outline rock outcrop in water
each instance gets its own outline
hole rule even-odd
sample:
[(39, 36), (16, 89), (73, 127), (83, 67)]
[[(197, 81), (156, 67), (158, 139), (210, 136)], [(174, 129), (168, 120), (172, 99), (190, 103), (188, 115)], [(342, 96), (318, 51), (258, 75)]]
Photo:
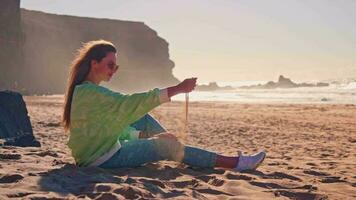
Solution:
[(230, 86), (226, 86), (222, 87), (218, 86), (216, 82), (211, 82), (207, 85), (198, 85), (196, 88), (196, 90), (201, 91), (210, 91), (225, 90), (230, 90), (234, 89), (234, 88)]
[(238, 88), (245, 89), (267, 89), (284, 88), (288, 88), (307, 87), (323, 87), (330, 86), (328, 85), (330, 84), (326, 83), (319, 82), (315, 84), (307, 83), (302, 83), (298, 84), (292, 81), (291, 79), (287, 78), (286, 78), (282, 75), (280, 75), (278, 81), (276, 82), (270, 81), (265, 84), (261, 84), (249, 86), (243, 86)]
[(20, 0), (0, 0), (0, 20), (1, 24), (0, 35), (0, 63), (1, 77), (0, 89), (14, 89), (29, 94), (51, 94), (64, 92), (69, 69), (70, 62), (73, 58), (76, 49), (80, 47), (82, 42), (99, 39), (105, 39), (113, 42), (118, 47), (118, 62), (120, 69), (111, 82), (111, 86), (115, 89), (126, 92), (141, 91), (156, 87), (161, 87), (174, 84), (179, 81), (171, 74), (175, 64), (169, 58), (168, 44), (165, 40), (158, 36), (156, 32), (143, 23), (127, 21), (58, 15), (20, 9)]

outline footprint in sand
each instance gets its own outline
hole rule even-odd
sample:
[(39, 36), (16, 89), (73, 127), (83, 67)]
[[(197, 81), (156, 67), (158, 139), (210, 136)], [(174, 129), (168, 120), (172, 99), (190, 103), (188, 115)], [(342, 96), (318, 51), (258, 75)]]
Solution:
[(0, 159), (6, 159), (13, 160), (17, 160), (21, 159), (21, 155), (19, 154), (14, 154), (0, 153)]
[(315, 176), (329, 176), (330, 174), (323, 172), (316, 171), (312, 170), (304, 170), (303, 173)]
[(104, 192), (102, 193), (94, 193), (86, 195), (81, 195), (77, 197), (80, 198), (84, 198), (86, 199), (88, 197), (92, 199), (126, 199), (121, 195), (116, 194), (112, 193), (108, 193)]
[(31, 192), (14, 192), (16, 193), (7, 194), (6, 196), (10, 198), (21, 198), (35, 193)]
[(299, 192), (284, 190), (278, 190), (274, 192), (274, 193), (276, 197), (283, 196), (287, 197), (291, 199), (302, 200), (307, 199), (320, 200), (324, 200), (328, 199), (327, 195), (320, 194), (307, 192)]
[[(252, 181), (250, 184), (255, 186), (260, 187), (267, 189), (271, 189), (274, 191), (274, 195), (277, 197), (283, 196), (287, 197), (291, 199), (295, 199), (299, 200), (310, 199), (320, 200), (327, 199), (327, 197), (328, 196), (320, 194), (311, 192), (319, 189), (315, 186), (311, 185), (306, 185), (294, 187), (288, 187), (284, 186), (274, 183)], [(295, 191), (298, 190), (306, 190), (305, 192), (303, 191)]]
[(58, 122), (53, 122), (55, 123), (51, 122), (49, 123), (47, 123), (46, 126), (49, 127), (59, 127), (60, 125), (60, 123)]
[(52, 166), (54, 166), (68, 164), (68, 163), (62, 160), (60, 160), (54, 159), (52, 162)]
[(0, 184), (13, 183), (15, 183), (23, 179), (24, 177), (22, 175), (18, 174), (14, 174), (10, 175), (5, 175), (0, 177)]
[[(170, 182), (163, 182), (159, 180), (150, 179), (140, 178), (139, 181), (140, 182), (143, 184), (145, 190), (146, 190), (151, 194), (160, 194), (161, 196), (161, 198), (171, 198), (184, 195), (184, 189), (183, 191), (176, 188), (175, 185)], [(176, 189), (171, 189), (174, 188)]]
[(43, 151), (36, 153), (28, 153), (24, 155), (36, 155), (42, 157), (48, 156), (55, 157), (59, 157), (59, 156), (56, 152), (50, 151), (46, 150), (48, 151)]
[(269, 182), (265, 182), (251, 181), (250, 184), (255, 186), (264, 188), (269, 189), (298, 189), (311, 191), (313, 190), (317, 190), (319, 189), (315, 186), (311, 185), (306, 185), (294, 187), (288, 187), (280, 185), (276, 183)]
[(306, 164), (306, 165), (313, 166), (317, 166), (317, 164), (309, 162), (307, 163)]
[(280, 162), (276, 161), (276, 162), (267, 163), (267, 165), (272, 166), (276, 166), (283, 165), (287, 166), (288, 164), (284, 162)]
[(328, 177), (323, 178), (320, 182), (325, 183), (333, 183), (344, 182), (348, 182), (344, 180), (341, 180), (341, 177), (335, 176), (330, 176)]
[(197, 192), (208, 194), (213, 195), (220, 195), (235, 196), (232, 194), (221, 191), (210, 188), (202, 188), (200, 189), (196, 189)]
[(201, 176), (194, 177), (200, 180), (204, 181), (204, 182), (217, 187), (222, 186), (225, 182), (225, 181), (216, 177), (216, 176), (203, 175)]
[(322, 158), (324, 158), (332, 156), (334, 155), (327, 153), (324, 153), (320, 154), (321, 159)]
[(226, 175), (227, 179), (234, 180), (245, 180), (250, 181), (254, 179), (253, 177), (248, 176), (241, 174), (233, 174), (229, 173)]
[(154, 198), (154, 196), (148, 191), (146, 191), (140, 188), (132, 186), (126, 185), (121, 185), (120, 188), (115, 189), (113, 192), (113, 193), (118, 194), (123, 196), (127, 199), (136, 199), (141, 197), (146, 198)]
[(172, 181), (168, 183), (171, 184), (175, 187), (180, 188), (193, 188), (198, 186), (199, 184), (199, 182), (197, 180), (193, 179), (192, 180), (182, 181)]
[(264, 172), (256, 171), (252, 171), (249, 173), (255, 175), (259, 176), (264, 179), (288, 179), (296, 181), (301, 181), (303, 180), (298, 177), (294, 176), (281, 172), (275, 172), (268, 174), (262, 173)]
[(266, 174), (264, 178), (270, 179), (268, 178), (277, 179), (288, 179), (296, 181), (301, 181), (301, 179), (295, 176), (290, 175), (282, 172), (272, 172), (274, 173)]
[(146, 179), (142, 178), (138, 180), (141, 181), (139, 182), (151, 184), (162, 188), (166, 188), (165, 184), (163, 182), (156, 180), (150, 179)]
[(252, 181), (250, 182), (249, 183), (249, 184), (259, 187), (265, 188), (268, 189), (290, 189), (288, 188), (275, 183), (257, 182), (259, 181)]
[(40, 121), (36, 123), (39, 123), (37, 124), (44, 125), (46, 127), (59, 127), (60, 126), (60, 122), (51, 122), (47, 123), (42, 121)]

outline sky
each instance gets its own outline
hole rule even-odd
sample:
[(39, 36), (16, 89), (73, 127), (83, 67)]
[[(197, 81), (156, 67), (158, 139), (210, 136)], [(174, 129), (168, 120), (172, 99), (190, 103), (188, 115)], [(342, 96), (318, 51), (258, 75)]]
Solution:
[(228, 0), (103, 0), (99, 1), (95, 0), (76, 1), (70, 0), (23, 0), (20, 7), (52, 13), (100, 18), (105, 18), (143, 22), (153, 29), (169, 43), (170, 58), (175, 62), (174, 75), (181, 80), (187, 77), (198, 77), (199, 82), (203, 83), (212, 81), (225, 82), (250, 80), (261, 81), (276, 80), (279, 75), (284, 75), (296, 81), (318, 81), (334, 79), (356, 78), (356, 11), (356, 0)]

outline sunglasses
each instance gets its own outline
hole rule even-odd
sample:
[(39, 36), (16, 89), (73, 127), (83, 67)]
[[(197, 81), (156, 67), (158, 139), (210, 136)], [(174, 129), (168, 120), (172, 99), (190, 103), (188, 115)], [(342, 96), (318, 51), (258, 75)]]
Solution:
[(119, 68), (119, 65), (113, 63), (109, 63), (108, 65), (107, 63), (107, 66), (110, 70), (115, 71)]

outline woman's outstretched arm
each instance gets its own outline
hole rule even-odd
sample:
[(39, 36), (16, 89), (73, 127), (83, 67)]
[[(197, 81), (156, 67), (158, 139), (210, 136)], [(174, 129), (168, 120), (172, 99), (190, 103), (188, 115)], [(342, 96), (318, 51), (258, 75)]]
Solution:
[(177, 85), (176, 86), (168, 87), (167, 89), (168, 97), (170, 98), (175, 95), (182, 93), (187, 93), (193, 91), (196, 86), (196, 82), (197, 78), (188, 78), (190, 79), (186, 79)]

